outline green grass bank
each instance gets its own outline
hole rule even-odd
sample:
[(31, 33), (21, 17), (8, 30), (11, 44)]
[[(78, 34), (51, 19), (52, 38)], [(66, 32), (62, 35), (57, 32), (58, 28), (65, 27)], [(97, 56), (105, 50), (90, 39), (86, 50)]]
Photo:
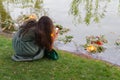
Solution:
[(79, 56), (72, 54), (68, 53), (70, 52), (61, 51), (57, 51), (59, 54), (59, 60), (55, 61), (44, 58), (40, 60), (36, 61), (28, 62), (15, 62), (11, 60), (11, 55), (14, 53), (12, 47), (11, 38), (7, 38), (3, 36), (0, 36), (0, 80), (120, 80), (120, 68), (104, 62), (99, 60), (89, 59)]

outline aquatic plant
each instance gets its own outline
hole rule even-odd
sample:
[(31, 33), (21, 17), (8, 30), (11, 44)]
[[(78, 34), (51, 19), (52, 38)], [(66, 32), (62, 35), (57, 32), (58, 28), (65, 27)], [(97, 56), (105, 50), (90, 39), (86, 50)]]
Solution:
[[(67, 28), (63, 28), (63, 26), (59, 24), (56, 24), (58, 25), (54, 25), (59, 28), (59, 32), (60, 36), (58, 37), (58, 41), (61, 41), (65, 44), (70, 43), (72, 41), (73, 37), (72, 35), (66, 35), (64, 34), (70, 31), (71, 30)], [(64, 35), (64, 36), (63, 37), (63, 35)]]
[(115, 42), (116, 47), (117, 46), (120, 46), (120, 39), (117, 39)]

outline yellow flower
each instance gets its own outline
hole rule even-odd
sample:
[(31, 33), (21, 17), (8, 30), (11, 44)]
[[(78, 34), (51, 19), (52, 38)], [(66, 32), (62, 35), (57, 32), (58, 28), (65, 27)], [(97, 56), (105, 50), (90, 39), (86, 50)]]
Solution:
[(95, 46), (91, 45), (86, 48), (88, 52), (96, 51), (97, 49)]
[(29, 17), (29, 19), (37, 19), (37, 16), (35, 14), (31, 14)]
[(51, 37), (54, 37), (54, 34), (52, 32)]

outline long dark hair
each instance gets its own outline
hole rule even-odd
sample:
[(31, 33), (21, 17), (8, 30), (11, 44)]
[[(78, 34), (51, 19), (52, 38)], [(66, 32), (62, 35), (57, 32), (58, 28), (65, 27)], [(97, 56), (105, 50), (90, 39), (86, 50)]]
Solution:
[(36, 43), (37, 45), (50, 51), (52, 47), (53, 41), (51, 35), (53, 31), (54, 28), (52, 20), (47, 16), (42, 16), (38, 21), (37, 25), (36, 26)]

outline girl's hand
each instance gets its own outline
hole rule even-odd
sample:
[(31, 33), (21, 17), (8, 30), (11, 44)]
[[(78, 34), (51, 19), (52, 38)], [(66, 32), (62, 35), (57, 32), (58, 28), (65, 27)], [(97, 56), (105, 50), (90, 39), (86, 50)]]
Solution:
[(51, 37), (53, 38), (53, 42), (57, 37), (59, 32), (59, 28), (56, 27), (51, 35)]
[(54, 41), (58, 36), (59, 30), (60, 29), (56, 27), (55, 29), (54, 36)]
[(59, 28), (56, 27), (55, 30), (57, 36), (59, 32)]

